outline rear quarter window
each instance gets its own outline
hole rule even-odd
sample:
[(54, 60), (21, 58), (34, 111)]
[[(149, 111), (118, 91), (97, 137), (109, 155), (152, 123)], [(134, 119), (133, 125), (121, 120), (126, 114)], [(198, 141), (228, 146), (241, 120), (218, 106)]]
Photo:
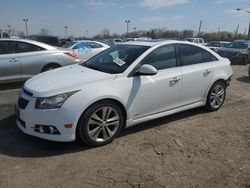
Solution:
[(44, 51), (45, 49), (41, 47), (28, 43), (22, 42), (18, 42), (18, 52), (20, 53), (33, 52), (40, 51)]
[(182, 59), (182, 66), (184, 66), (203, 63), (217, 61), (219, 60), (213, 55), (209, 52), (202, 48), (195, 46), (194, 46), (187, 44), (180, 44), (179, 47), (181, 53)]
[(205, 50), (202, 49), (203, 58), (203, 62), (207, 62), (218, 61), (218, 59), (213, 55), (209, 52)]

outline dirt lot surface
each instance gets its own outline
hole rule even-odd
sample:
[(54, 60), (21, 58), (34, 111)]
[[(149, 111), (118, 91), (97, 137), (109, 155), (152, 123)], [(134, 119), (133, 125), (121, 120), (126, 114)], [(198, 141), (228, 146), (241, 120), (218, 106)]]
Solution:
[(209, 113), (200, 108), (170, 116), (136, 126), (125, 130), (122, 135), (109, 145), (97, 148), (89, 148), (80, 142), (68, 143), (58, 143), (46, 141), (23, 134), (16, 126), (13, 107), (18, 96), (20, 84), (0, 85), (0, 187), (20, 187), (24, 188), (33, 187), (120, 187), (156, 188), (161, 187), (215, 187), (250, 188), (250, 79), (247, 75), (247, 67), (235, 65), (233, 81), (227, 91), (227, 98), (223, 107), (217, 112)]

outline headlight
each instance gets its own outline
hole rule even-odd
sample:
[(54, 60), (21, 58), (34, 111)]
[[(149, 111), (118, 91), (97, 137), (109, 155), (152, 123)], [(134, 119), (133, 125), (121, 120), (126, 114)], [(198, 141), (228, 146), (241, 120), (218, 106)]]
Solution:
[(61, 94), (49, 97), (39, 98), (37, 98), (35, 106), (36, 109), (53, 109), (60, 108), (67, 99), (72, 95), (79, 91), (80, 90), (76, 91), (75, 91)]

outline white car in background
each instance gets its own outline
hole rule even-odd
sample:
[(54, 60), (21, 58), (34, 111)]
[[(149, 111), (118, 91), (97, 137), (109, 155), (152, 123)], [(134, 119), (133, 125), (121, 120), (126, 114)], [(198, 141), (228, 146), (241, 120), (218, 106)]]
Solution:
[(96, 41), (84, 40), (81, 40), (77, 41), (69, 42), (62, 47), (74, 50), (74, 52), (80, 60), (84, 62), (86, 61), (97, 54), (105, 50), (111, 46), (109, 46), (103, 43)]
[(228, 59), (221, 57), (211, 50), (203, 46), (188, 42), (177, 41), (149, 42), (135, 42), (117, 44), (102, 52), (81, 65), (74, 65), (43, 73), (32, 78), (25, 83), (17, 103), (17, 125), (24, 133), (45, 139), (56, 141), (74, 141), (77, 135), (90, 146), (100, 146), (111, 142), (119, 133), (123, 127), (129, 127), (136, 124), (197, 107), (205, 106), (208, 111), (217, 111), (222, 105), (226, 96), (226, 89), (230, 82), (233, 73)]
[(207, 43), (205, 43), (203, 38), (187, 38), (184, 40), (191, 42), (204, 45)]
[(39, 73), (43, 72), (60, 67), (69, 65), (74, 64), (80, 63), (80, 61), (72, 52), (72, 50), (64, 50), (39, 42), (31, 40), (23, 39), (0, 39), (0, 83), (7, 82), (13, 82), (17, 81), (26, 80), (31, 77)]

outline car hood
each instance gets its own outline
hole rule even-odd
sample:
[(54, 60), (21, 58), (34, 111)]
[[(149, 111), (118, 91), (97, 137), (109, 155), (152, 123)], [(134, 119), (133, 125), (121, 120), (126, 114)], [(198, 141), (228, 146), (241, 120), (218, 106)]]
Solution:
[(108, 79), (114, 79), (117, 75), (105, 73), (84, 67), (80, 65), (71, 65), (73, 66), (68, 66), (49, 71), (35, 76), (30, 79), (24, 84), (24, 88), (29, 91), (32, 92), (34, 97), (46, 97), (68, 92), (83, 89), (86, 85), (91, 84)]

